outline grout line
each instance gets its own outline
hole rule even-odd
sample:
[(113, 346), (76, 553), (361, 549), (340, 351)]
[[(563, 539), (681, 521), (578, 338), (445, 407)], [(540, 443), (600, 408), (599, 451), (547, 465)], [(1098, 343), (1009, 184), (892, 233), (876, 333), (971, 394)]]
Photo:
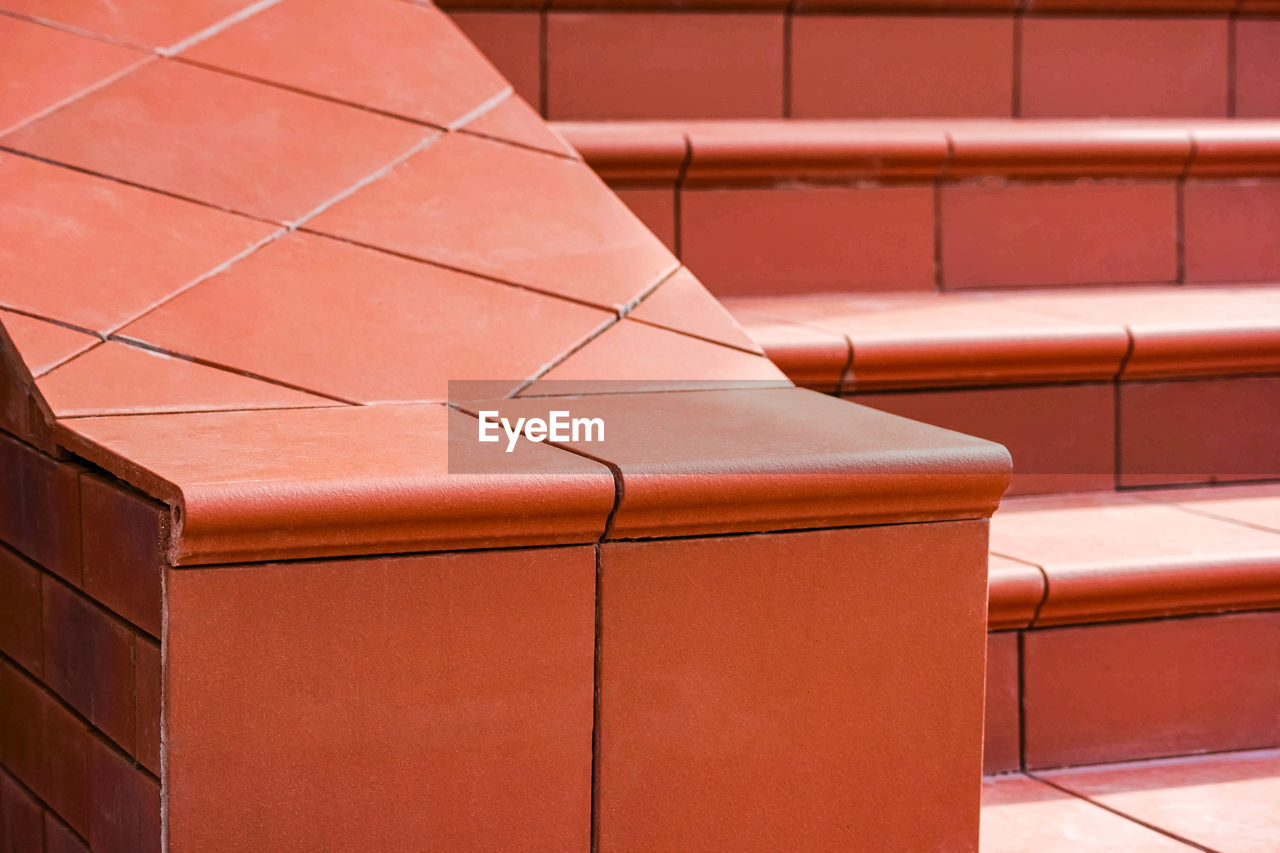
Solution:
[(68, 24), (35, 15), (23, 14), (7, 10), (0, 9), (0, 16), (11, 18), (43, 26), (92, 40), (141, 51), (153, 56), (157, 55), (157, 49), (153, 47), (123, 40), (107, 34), (84, 29)]
[(628, 319), (641, 324), (720, 346), (759, 357), (761, 352), (702, 335), (647, 320), (628, 316)]
[(1226, 85), (1227, 107), (1227, 118), (1237, 118), (1238, 108), (1238, 86), (1237, 82), (1238, 70), (1238, 25), (1239, 3), (1227, 14), (1227, 76)]
[(545, 0), (539, 12), (539, 54), (538, 58), (539, 94), (537, 109), (545, 122), (549, 116), (549, 11), (552, 0)]
[(428, 148), (443, 137), (443, 133), (435, 132), (425, 137), (381, 167), (335, 195), (298, 219), (284, 223), (289, 232), (296, 231), (308, 222), (365, 187), (384, 177), (418, 153)]
[(674, 228), (672, 252), (683, 262), (683, 200), (684, 188), (693, 153), (693, 149), (691, 136), (686, 132), (682, 134), (685, 149), (683, 158), (679, 167), (673, 187), (673, 224)]
[(1011, 109), (1011, 118), (1022, 118), (1022, 94), (1023, 36), (1025, 1), (1020, 2), (1012, 17), (1012, 28)]
[(556, 151), (521, 142), (484, 133), (465, 127), (455, 131), (463, 135), (509, 146), (533, 153), (551, 156), (573, 163), (583, 164), (582, 160), (578, 157), (563, 151)]
[[(15, 784), (24, 793), (40, 807), (42, 817), (41, 822), (42, 844), (47, 844), (47, 837), (43, 835), (44, 829), (43, 815), (49, 815), (76, 839), (82, 843), (85, 850), (90, 850), (88, 840), (68, 824), (64, 818), (47, 802), (43, 799), (18, 776), (14, 769), (6, 765), (0, 765), (0, 772)], [(42, 846), (42, 850), (47, 848)]]
[[(589, 848), (592, 853), (597, 853), (600, 845), (600, 813), (602, 739), (601, 720), (603, 675), (602, 671), (603, 633), (603, 564), (602, 543), (596, 543), (595, 550), (594, 644), (593, 665), (593, 716), (591, 738), (591, 774), (589, 832)], [(616, 512), (621, 493), (621, 473), (614, 470), (617, 493), (615, 504), (606, 526), (606, 534)]]
[(290, 406), (284, 405), (222, 408), (190, 409), (161, 409), (145, 411), (108, 412), (72, 415), (59, 415), (57, 420), (64, 421), (86, 420), (107, 417), (116, 418), (139, 417), (152, 417), (158, 415), (187, 415), (221, 413), (239, 413), (273, 411), (290, 411), (313, 410), (334, 408), (363, 407), (364, 404), (357, 404), (328, 406), (320, 404)]
[(549, 372), (592, 342), (622, 320), (621, 316), (615, 315), (607, 319), (599, 326), (588, 334), (580, 341), (541, 367), (529, 378), (507, 393), (506, 398), (511, 399), (516, 397), (522, 392), (534, 384)]
[(1113, 408), (1113, 488), (1118, 491), (1121, 487), (1124, 461), (1123, 456), (1123, 438), (1122, 393), (1125, 384), (1123, 378), (1127, 366), (1133, 355), (1136, 343), (1136, 338), (1130, 326), (1126, 324), (1124, 328), (1128, 341), (1126, 350), (1121, 360), (1112, 384)]
[(457, 131), (471, 122), (480, 118), (503, 103), (515, 94), (512, 86), (508, 85), (507, 87), (447, 125), (446, 129), (450, 131)]
[(854, 393), (857, 385), (856, 375), (854, 373), (854, 345), (851, 335), (844, 333), (835, 333), (841, 335), (846, 342), (847, 352), (845, 363), (838, 378), (834, 395), (841, 396)]
[(105, 339), (104, 335), (93, 329), (43, 315), (23, 308), (0, 302), (0, 310), (33, 319), (49, 323), (70, 330), (82, 333), (95, 338), (99, 341)]
[(1025, 704), (1025, 683), (1026, 679), (1025, 670), (1025, 634), (1024, 630), (1018, 630), (1016, 646), (1017, 660), (1018, 737), (1018, 771), (1024, 772), (1027, 765), (1026, 757), (1027, 747), (1027, 716)]
[(675, 268), (660, 275), (655, 281), (645, 288), (634, 298), (625, 305), (617, 312), (620, 319), (626, 317), (655, 292), (660, 286), (668, 281), (683, 269), (683, 265), (677, 264)]
[(793, 117), (793, 19), (797, 0), (787, 0), (783, 13), (782, 92), (782, 116), (785, 120)]
[(142, 67), (156, 60), (155, 55), (143, 55), (136, 61), (65, 98), (21, 120), (16, 124), (0, 130), (0, 136), (5, 136), (47, 116), (115, 82)]
[[(1165, 506), (1188, 513), (1223, 522), (1264, 532), (1276, 534), (1280, 534), (1280, 527), (1270, 527), (1243, 520), (1220, 515), (1207, 510), (1185, 506), (1174, 501), (1164, 501), (1156, 500), (1142, 496), (1138, 496), (1142, 499), (1155, 504)], [(1220, 483), (1213, 487), (1219, 487), (1225, 485)], [(1245, 482), (1240, 485), (1249, 484)]]
[(228, 17), (166, 48), (158, 48), (156, 52), (162, 56), (171, 57), (259, 13), (277, 4), (281, 0), (259, 0), (259, 2), (245, 7)]

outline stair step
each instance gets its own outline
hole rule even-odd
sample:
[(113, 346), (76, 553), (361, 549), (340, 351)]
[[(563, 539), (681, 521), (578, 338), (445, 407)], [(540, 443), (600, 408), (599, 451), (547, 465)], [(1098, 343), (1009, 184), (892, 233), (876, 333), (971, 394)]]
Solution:
[(920, 120), (883, 122), (729, 121), (563, 123), (557, 127), (656, 234), (666, 239), (716, 296), (895, 290), (908, 291), (1193, 283), (1269, 283), (1280, 279), (1280, 192), (1280, 121), (1146, 120), (1111, 121)]

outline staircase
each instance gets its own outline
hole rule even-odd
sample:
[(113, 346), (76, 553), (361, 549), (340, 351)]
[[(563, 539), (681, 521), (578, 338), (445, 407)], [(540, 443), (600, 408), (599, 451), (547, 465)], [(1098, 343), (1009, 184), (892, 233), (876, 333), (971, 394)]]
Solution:
[[(692, 269), (794, 382), (865, 405), (1000, 442), (1014, 455), (1014, 486), (992, 523), (985, 770), (994, 774), (1280, 746), (1280, 284), (1280, 6), (1267, 0), (703, 0), (693, 3), (574, 2), (490, 7), (459, 0), (452, 16), (654, 232)], [(1044, 800), (1091, 796), (1051, 777), (1017, 778), (987, 786), (1003, 842), (983, 835), (988, 848), (1044, 848), (1015, 829), (1041, 809), (1054, 820), (1074, 820)], [(1206, 843), (1156, 826), (1152, 838)]]

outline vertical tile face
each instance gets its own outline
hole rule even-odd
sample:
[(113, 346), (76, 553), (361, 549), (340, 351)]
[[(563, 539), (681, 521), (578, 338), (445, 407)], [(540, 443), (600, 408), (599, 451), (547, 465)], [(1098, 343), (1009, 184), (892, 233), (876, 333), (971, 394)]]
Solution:
[(1280, 613), (1264, 612), (1030, 631), (1024, 637), (1024, 695), (1027, 766), (1032, 768), (1120, 761), (1204, 751), (1233, 750), (1274, 744), (1280, 736), (1280, 721), (1274, 710), (1280, 706), (1280, 681), (1275, 678), (1276, 661), (1280, 659)]
[(40, 676), (42, 671), (41, 573), (36, 568), (21, 557), (4, 547), (0, 547), (0, 650), (36, 676)]
[(788, 292), (867, 290), (926, 290), (934, 287), (934, 211), (932, 187), (838, 188), (776, 189), (687, 189), (682, 194), (682, 258), (715, 295), (778, 295)]
[(675, 251), (676, 244), (675, 199), (675, 187), (610, 187), (614, 192), (668, 249)]
[(156, 776), (160, 776), (162, 662), (160, 645), (146, 637), (135, 635), (134, 644), (136, 691), (135, 715), (136, 723), (135, 755), (139, 762)]
[(169, 843), (176, 849), (586, 849), (589, 835), (594, 648), (594, 550), (582, 546), (169, 571), (166, 647), (166, 775)]
[(1012, 109), (1013, 18), (1009, 17), (859, 16), (796, 16), (792, 23), (792, 116), (796, 118), (870, 118), (916, 116), (1009, 117)]
[(71, 464), (58, 462), (4, 435), (0, 435), (0, 538), (43, 568), (79, 586), (81, 580), (79, 513), (79, 469)]
[(1235, 92), (1236, 118), (1280, 118), (1280, 20), (1260, 20), (1240, 19), (1235, 21), (1236, 33)]
[(1126, 382), (1120, 387), (1120, 484), (1126, 486), (1209, 482), (1213, 479), (1224, 480), (1272, 479), (1280, 476), (1280, 427), (1274, 414), (1280, 410), (1280, 377), (1242, 377), (1170, 382)]
[(511, 84), (517, 93), (535, 106), (541, 103), (540, 34), (540, 13), (536, 11), (493, 12), (489, 11), (450, 11), (449, 15), (466, 36), (475, 44)]
[(1280, 243), (1273, 236), (1280, 231), (1280, 180), (1239, 180), (1235, 181), (1188, 181), (1183, 188), (1186, 266), (1186, 279), (1191, 282), (1271, 282), (1280, 279)]
[(43, 829), (42, 808), (39, 802), (26, 791), (4, 770), (0, 768), (0, 850), (4, 853), (32, 853), (43, 850)]
[(46, 812), (44, 817), (45, 853), (90, 853), (88, 847), (64, 824), (50, 812)]
[(94, 739), (91, 747), (90, 780), (92, 810), (88, 837), (94, 853), (158, 853), (162, 849), (161, 826), (161, 800), (159, 783), (134, 766), (132, 762), (100, 740)]
[(1227, 117), (1227, 23), (1225, 18), (1085, 18), (1032, 16), (1023, 21), (1021, 84), (1021, 116), (1026, 117)]
[(168, 535), (168, 512), (166, 508), (98, 475), (84, 474), (81, 481), (82, 535), (84, 546), (84, 588), (86, 593), (127, 620), (156, 637), (161, 634), (161, 576), (162, 546)]
[(984, 775), (1017, 769), (1020, 765), (1020, 738), (1018, 632), (996, 632), (988, 635), (983, 764)]
[(979, 287), (1009, 285), (1063, 285), (1172, 282), (1177, 279), (1175, 191), (1172, 183), (1085, 182), (1033, 184), (967, 183), (942, 187), (942, 275), (945, 288)]
[[(606, 544), (603, 551), (598, 831), (600, 850), (779, 849), (969, 849), (976, 847), (983, 645), (985, 641), (985, 522), (957, 522), (815, 532)], [(941, 583), (949, 590), (945, 599), (933, 594)], [(891, 792), (912, 790), (909, 803)]]
[(783, 18), (782, 14), (615, 13), (580, 13), (554, 12), (547, 16), (547, 117), (555, 119), (728, 118), (781, 117), (783, 84)]

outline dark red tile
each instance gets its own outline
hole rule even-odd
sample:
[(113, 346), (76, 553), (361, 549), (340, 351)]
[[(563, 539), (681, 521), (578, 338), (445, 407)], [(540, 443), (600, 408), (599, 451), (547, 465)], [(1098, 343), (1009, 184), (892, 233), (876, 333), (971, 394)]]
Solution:
[(161, 567), (167, 556), (170, 514), (168, 508), (133, 491), (119, 482), (114, 483), (99, 475), (86, 473), (81, 477), (81, 518), (84, 559), (83, 589), (89, 596), (155, 637), (160, 638), (162, 623)]
[[(607, 544), (602, 548), (600, 742), (598, 754), (600, 849), (973, 849), (977, 842), (984, 614), (985, 525), (972, 522), (735, 537)], [(861, 573), (849, 567), (873, 564), (890, 572)], [(932, 594), (940, 583), (949, 589), (945, 603)]]
[(1176, 201), (1173, 183), (1082, 182), (1017, 185), (970, 183), (942, 187), (941, 229), (943, 286), (948, 288), (985, 287), (1008, 285), (1063, 285), (1168, 282), (1177, 280)]
[(713, 118), (783, 117), (784, 22), (781, 14), (610, 12), (552, 12), (547, 19), (547, 116), (556, 119)]
[(139, 634), (134, 636), (134, 646), (136, 686), (136, 702), (135, 709), (136, 725), (135, 752), (138, 762), (158, 777), (161, 773), (162, 658), (160, 644)]
[(36, 752), (37, 775), (28, 785), (46, 804), (81, 835), (87, 835), (89, 815), (88, 761), (92, 736), (85, 722), (32, 682), (26, 682), (26, 687), (32, 694), (39, 717), (30, 745)]
[(132, 761), (104, 742), (94, 738), (91, 748), (90, 778), (92, 813), (88, 836), (92, 849), (104, 853), (160, 853), (162, 846), (161, 823), (161, 792), (159, 783), (134, 765)]
[(0, 546), (0, 650), (36, 676), (41, 676), (43, 656), (42, 633), (41, 574), (37, 568), (6, 548)]
[(79, 468), (69, 463), (58, 462), (21, 443), (0, 434), (0, 538), (43, 568), (78, 586), (81, 582), (81, 549), (79, 523)]
[(1280, 728), (1274, 709), (1280, 704), (1280, 681), (1274, 678), (1275, 661), (1280, 658), (1280, 613), (1250, 613), (1031, 631), (1024, 636), (1024, 690), (1026, 761), (1029, 768), (1109, 762), (1201, 752), (1248, 748), (1277, 743)]
[(150, 48), (173, 47), (224, 21), (254, 4), (251, 0), (195, 0), (178, 4), (88, 4), (74, 0), (5, 0), (6, 11), (50, 21), (71, 28)]
[(146, 59), (146, 54), (116, 45), (80, 36), (61, 30), (13, 18), (0, 18), (0, 39), (5, 45), (7, 73), (0, 83), (0, 135), (33, 118), (53, 109), (90, 87), (126, 70), (132, 65)]
[(1280, 180), (1251, 179), (1230, 181), (1188, 181), (1183, 188), (1184, 239), (1186, 258), (1186, 279), (1191, 282), (1272, 282), (1280, 279), (1280, 248), (1272, 237), (1280, 228)]
[(283, 0), (183, 52), (183, 58), (243, 75), (443, 127), (453, 125), (507, 89), (507, 82), (461, 33), (445, 13), (431, 5), (384, 0)]
[(434, 132), (421, 126), (179, 62), (156, 61), (44, 118), (5, 136), (6, 145), (47, 158), (221, 207), (277, 221), (296, 221), (387, 165)]
[(43, 766), (40, 748), (43, 731), (43, 718), (38, 685), (5, 660), (0, 659), (0, 757), (5, 769), (28, 787), (42, 787)]
[(32, 376), (37, 377), (58, 364), (86, 350), (100, 341), (98, 337), (50, 322), (6, 311), (0, 311), (0, 322)]
[(1239, 19), (1234, 21), (1236, 58), (1235, 65), (1235, 116), (1243, 118), (1280, 118), (1280, 50), (1280, 21)]
[(675, 200), (677, 195), (674, 187), (631, 187), (610, 185), (613, 191), (668, 249), (675, 250), (676, 242)]
[(799, 118), (857, 118), (967, 116), (1009, 117), (1012, 113), (1013, 61), (1013, 21), (1011, 17), (946, 16), (843, 15), (839, 16), (796, 16), (792, 22), (792, 116)]
[(0, 768), (0, 851), (7, 853), (36, 853), (45, 849), (42, 807), (36, 799), (4, 770)]
[(516, 93), (535, 105), (541, 103), (541, 73), (540, 64), (541, 32), (540, 13), (536, 10), (523, 11), (450, 10), (449, 15), (466, 36), (475, 44), (513, 86)]
[(615, 309), (628, 304), (678, 265), (673, 257), (585, 165), (461, 134), (450, 134), (380, 179), (317, 217), (309, 228), (426, 260)]
[(272, 226), (15, 155), (0, 153), (0, 182), (7, 188), (0, 200), (0, 213), (7, 225), (0, 237), (0, 263), (17, 274), (7, 277), (2, 301), (6, 306), (105, 333), (165, 299), (194, 280), (260, 242), (275, 230)]
[(166, 644), (166, 785), (169, 843), (173, 849), (408, 848), (584, 849), (588, 846), (592, 749), (595, 555), (591, 547), (579, 547), (179, 570), (170, 574)]
[(46, 812), (44, 817), (45, 853), (90, 853), (88, 845), (51, 812)]
[(934, 288), (934, 191), (930, 186), (861, 188), (835, 187), (768, 189), (686, 189), (682, 194), (682, 258), (717, 296), (861, 290), (922, 290)]
[(1177, 116), (1227, 117), (1228, 38), (1226, 18), (1166, 18), (1068, 17), (1028, 16), (1022, 23), (1020, 114), (1024, 117)]
[(124, 749), (132, 752), (135, 738), (135, 683), (132, 634), (127, 627), (82, 595), (50, 577), (45, 577), (43, 587), (44, 649), (44, 682), (61, 698)]
[[(363, 402), (446, 400), (448, 381), (492, 379), (506, 382), (508, 391), (610, 319), (607, 312), (311, 234), (295, 233), (274, 243), (122, 330), (122, 336), (350, 401)], [(351, 301), (351, 282), (362, 281), (363, 300)], [(335, 311), (343, 320), (335, 326)]]
[(1020, 698), (1018, 638), (1017, 632), (999, 632), (988, 635), (983, 760), (983, 774), (998, 773), (1016, 769), (1020, 766)]
[(489, 138), (510, 142), (526, 147), (558, 155), (577, 159), (578, 155), (559, 133), (549, 126), (528, 103), (518, 96), (513, 95), (464, 125), (465, 131)]
[(663, 283), (627, 315), (632, 319), (757, 353), (763, 352), (727, 310), (709, 293), (688, 269), (681, 269)]

